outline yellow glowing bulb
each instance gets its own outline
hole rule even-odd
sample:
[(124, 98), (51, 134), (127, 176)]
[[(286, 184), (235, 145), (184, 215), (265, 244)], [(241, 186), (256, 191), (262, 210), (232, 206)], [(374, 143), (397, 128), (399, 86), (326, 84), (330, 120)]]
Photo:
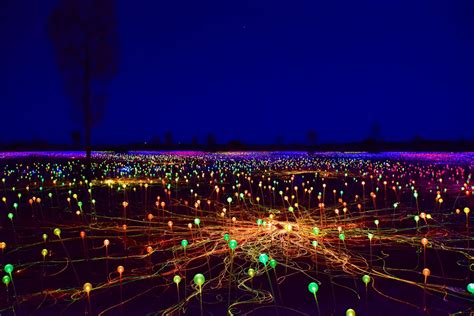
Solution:
[(83, 287), (83, 289), (88, 295), (92, 289), (92, 287), (91, 283), (85, 283)]

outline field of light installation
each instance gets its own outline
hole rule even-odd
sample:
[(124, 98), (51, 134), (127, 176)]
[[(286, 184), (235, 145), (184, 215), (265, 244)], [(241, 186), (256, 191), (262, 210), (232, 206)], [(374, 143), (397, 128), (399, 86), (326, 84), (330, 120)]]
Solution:
[(472, 178), (474, 154), (416, 153), (319, 153), (221, 153), (211, 154), (190, 152), (113, 154), (94, 153), (89, 173), (82, 153), (0, 153), (0, 232), (1, 262), (0, 315), (136, 315), (409, 315), (468, 315), (474, 312), (474, 243), (471, 227), (474, 204)]

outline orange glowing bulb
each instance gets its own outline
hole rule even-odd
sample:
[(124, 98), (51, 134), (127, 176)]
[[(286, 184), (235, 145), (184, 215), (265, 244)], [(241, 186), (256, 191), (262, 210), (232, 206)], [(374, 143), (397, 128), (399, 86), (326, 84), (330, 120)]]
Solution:
[(424, 247), (425, 245), (425, 248), (428, 243), (428, 239), (426, 238), (422, 238), (421, 242)]
[(422, 272), (422, 273), (425, 277), (426, 279), (429, 275), (430, 277), (430, 270), (428, 268), (424, 268)]

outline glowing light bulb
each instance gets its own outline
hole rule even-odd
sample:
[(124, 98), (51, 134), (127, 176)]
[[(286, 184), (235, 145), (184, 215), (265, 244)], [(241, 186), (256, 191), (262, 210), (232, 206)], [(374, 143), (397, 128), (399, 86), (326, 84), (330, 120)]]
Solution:
[(202, 286), (204, 284), (205, 280), (205, 278), (203, 274), (198, 273), (198, 274), (195, 275), (193, 279), (194, 283), (198, 285), (198, 286)]
[(253, 268), (249, 268), (248, 271), (248, 275), (252, 278), (253, 278), (255, 274), (255, 270)]
[(229, 243), (229, 248), (233, 251), (234, 251), (238, 244), (236, 240), (231, 240)]
[(356, 313), (354, 309), (347, 309), (346, 312), (346, 316), (356, 316)]
[(469, 283), (466, 288), (468, 292), (472, 294), (473, 296), (474, 294), (474, 283)]
[(422, 238), (421, 242), (424, 247), (425, 245), (425, 248), (428, 243), (428, 239), (426, 238)]
[(11, 275), (12, 271), (13, 273), (14, 268), (12, 264), (6, 264), (4, 267), (4, 271), (10, 275)]
[(271, 260), (270, 258), (269, 265), (273, 268), (275, 268), (277, 266), (277, 262), (276, 260), (272, 258)]
[(92, 289), (92, 284), (90, 283), (86, 283), (83, 285), (83, 289), (89, 296), (89, 294)]
[(61, 232), (62, 231), (58, 228), (55, 228), (53, 231), (54, 235), (55, 235), (60, 238)]
[(259, 255), (259, 261), (266, 266), (269, 259), (268, 255), (264, 253), (263, 253)]
[(8, 288), (9, 282), (10, 284), (11, 279), (8, 275), (4, 275), (6, 276), (3, 276), (2, 281)]
[(428, 268), (424, 268), (422, 271), (422, 273), (425, 277), (426, 279), (429, 275), (430, 277), (430, 270)]
[(319, 289), (319, 285), (315, 282), (311, 282), (308, 284), (308, 288), (309, 292), (313, 294), (313, 295), (317, 295), (315, 294), (317, 293)]
[(362, 278), (363, 284), (364, 282), (366, 286), (367, 286), (371, 279), (369, 275), (364, 275)]

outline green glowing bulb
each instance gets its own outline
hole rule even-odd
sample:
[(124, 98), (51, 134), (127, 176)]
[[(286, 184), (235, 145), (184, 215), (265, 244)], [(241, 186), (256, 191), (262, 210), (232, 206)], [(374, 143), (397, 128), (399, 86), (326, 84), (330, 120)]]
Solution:
[(8, 213), (8, 215), (7, 215), (10, 220), (13, 220), (14, 214), (12, 213)]
[(52, 192), (48, 193), (49, 198), (52, 198), (52, 193), (50, 193)]
[(194, 220), (194, 224), (198, 226), (200, 225), (200, 219), (199, 218), (195, 218)]
[(55, 236), (60, 237), (61, 233), (61, 230), (59, 228), (55, 228), (53, 231), (54, 235), (57, 235)]
[(354, 309), (348, 309), (346, 312), (346, 316), (356, 316), (356, 313)]
[(467, 291), (472, 294), (474, 295), (474, 283), (469, 283), (467, 286)]
[(202, 274), (199, 273), (195, 275), (193, 279), (195, 284), (199, 285), (197, 286), (202, 286), (204, 284), (205, 280), (205, 278), (203, 274)]
[(346, 240), (345, 239), (345, 234), (344, 233), (340, 233), (339, 235), (339, 239), (342, 241)]
[(232, 197), (228, 197), (227, 200), (228, 203), (230, 204), (232, 201)]
[(229, 243), (229, 247), (232, 251), (236, 249), (234, 248), (236, 248), (238, 244), (236, 240), (231, 240)]
[(261, 226), (263, 222), (262, 219), (257, 219), (257, 225), (260, 226)]
[(248, 275), (252, 278), (253, 278), (255, 274), (255, 270), (253, 268), (249, 268), (248, 271)]
[(44, 233), (42, 236), (43, 240), (46, 241), (48, 237), (48, 235)]
[(372, 233), (368, 233), (368, 236), (369, 240), (372, 240), (374, 236)]
[(315, 247), (319, 246), (318, 245), (318, 242), (314, 240), (312, 242), (312, 246)]
[(259, 261), (266, 266), (269, 259), (268, 255), (264, 253), (263, 253), (259, 255)]
[(173, 278), (173, 282), (177, 284), (178, 285), (181, 281), (181, 277), (179, 275), (175, 275)]
[(48, 250), (46, 249), (42, 249), (41, 253), (44, 258), (48, 253)]
[(81, 208), (82, 208), (83, 204), (80, 200), (78, 203), (78, 207)]
[(294, 209), (291, 205), (288, 209), (289, 212), (294, 212)]
[(272, 268), (275, 268), (277, 264), (277, 261), (274, 259), (270, 259), (269, 264)]
[(378, 226), (379, 224), (379, 220), (377, 219), (375, 220), (374, 221), (375, 225)]
[(314, 235), (318, 235), (320, 233), (320, 229), (317, 227), (313, 227), (312, 231)]
[(181, 242), (181, 246), (184, 248), (186, 248), (188, 245), (188, 241), (185, 239), (184, 238)]
[(227, 233), (225, 234), (224, 235), (224, 239), (225, 241), (229, 241), (230, 237), (231, 236)]
[(417, 222), (417, 224), (420, 218), (418, 215), (415, 215), (414, 218), (415, 222)]
[(364, 275), (362, 278), (362, 280), (365, 284), (367, 286), (371, 279), (369, 275)]
[(12, 274), (14, 268), (12, 264), (6, 264), (4, 267), (4, 271), (9, 274), (11, 275), (11, 272)]
[(15, 202), (13, 205), (13, 206), (16, 210), (18, 207), (18, 203)]
[(8, 287), (9, 284), (11, 280), (9, 276), (7, 275), (5, 275), (4, 277), (3, 275), (2, 282)]
[(319, 288), (318, 284), (316, 282), (312, 282), (308, 284), (308, 288), (309, 292), (315, 295), (316, 295), (317, 292)]

